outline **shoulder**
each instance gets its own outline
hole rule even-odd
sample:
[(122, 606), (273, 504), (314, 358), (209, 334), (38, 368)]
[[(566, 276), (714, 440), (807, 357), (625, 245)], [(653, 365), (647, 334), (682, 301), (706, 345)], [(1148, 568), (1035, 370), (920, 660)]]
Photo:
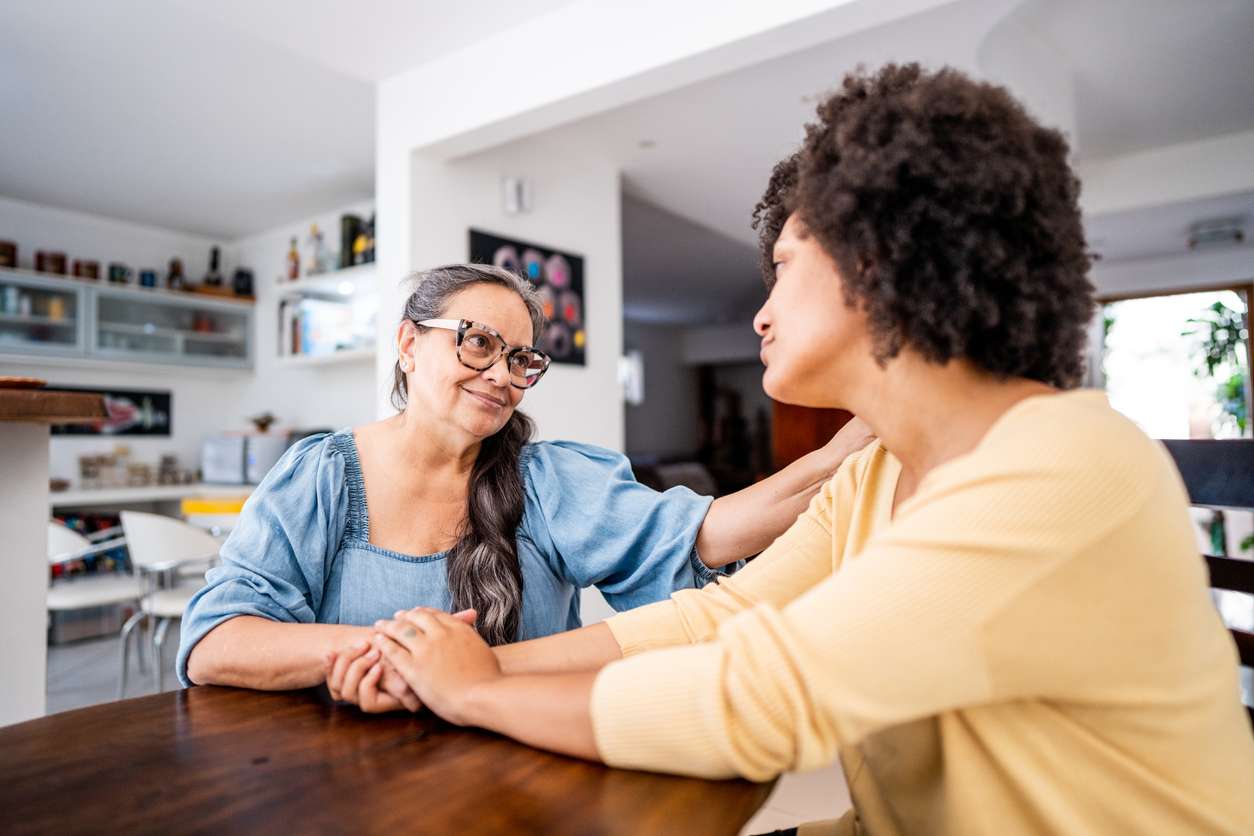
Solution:
[(612, 478), (634, 480), (630, 463), (624, 454), (602, 447), (573, 441), (542, 441), (528, 444), (524, 447), (521, 458), (524, 476), (529, 483), (540, 486), (561, 482), (566, 484), (598, 480), (602, 481)]
[(1026, 458), (1042, 469), (1051, 472), (1070, 472), (1078, 474), (1098, 474), (1113, 468), (1131, 478), (1147, 478), (1162, 460), (1161, 445), (1151, 439), (1132, 421), (1111, 407), (1105, 392), (1087, 389), (1030, 398), (1015, 405), (991, 429), (980, 445), (981, 451), (1005, 456), (1015, 449), (1021, 452), (1014, 459)]
[(290, 469), (300, 469), (321, 468), (333, 463), (342, 463), (355, 454), (353, 446), (351, 429), (338, 432), (316, 433), (297, 440), (288, 449), (280, 460), (280, 464), (284, 464)]
[(350, 463), (355, 466), (355, 452), (350, 429), (337, 433), (317, 433), (298, 440), (291, 445), (257, 488), (256, 494), (272, 494), (276, 492), (304, 493), (307, 498), (331, 490), (337, 494), (343, 487)]
[(1111, 519), (1123, 517), (1142, 506), (1153, 490), (1178, 478), (1162, 445), (1149, 438), (1138, 426), (1111, 407), (1103, 391), (1079, 390), (1029, 398), (1004, 413), (972, 452), (941, 466), (924, 481), (941, 490), (965, 486), (985, 486), (1000, 492), (998, 496), (1018, 497), (1020, 509), (1047, 514), (1051, 509), (1072, 519), (1083, 508), (1085, 514)]
[(880, 439), (876, 438), (863, 448), (848, 455), (839, 466), (831, 478), (824, 484), (821, 493), (832, 498), (842, 491), (856, 491), (858, 487), (893, 460)]

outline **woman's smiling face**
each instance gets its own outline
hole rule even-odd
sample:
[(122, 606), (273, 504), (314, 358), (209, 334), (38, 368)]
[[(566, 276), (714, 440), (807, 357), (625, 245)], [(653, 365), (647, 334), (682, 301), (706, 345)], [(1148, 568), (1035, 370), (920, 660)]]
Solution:
[(834, 260), (807, 231), (796, 213), (786, 221), (774, 246), (775, 279), (769, 297), (754, 318), (754, 329), (762, 338), (761, 359), (766, 368), (762, 383), (767, 395), (781, 402), (813, 407), (842, 407), (843, 393), (858, 367), (871, 360), (871, 347), (865, 313), (846, 304), (839, 270)]
[[(523, 398), (524, 390), (511, 386), (504, 356), (484, 371), (477, 371), (462, 364), (456, 352), (456, 332), (437, 328), (420, 329), (407, 321), (400, 326), (400, 350), (403, 363), (407, 354), (410, 370), (407, 375), (408, 401), (427, 415), (455, 426), (477, 439), (487, 438), (503, 428)], [(492, 327), (512, 347), (533, 344), (532, 324), (526, 304), (514, 291), (496, 284), (477, 283), (460, 291), (450, 298), (440, 318), (471, 320)]]

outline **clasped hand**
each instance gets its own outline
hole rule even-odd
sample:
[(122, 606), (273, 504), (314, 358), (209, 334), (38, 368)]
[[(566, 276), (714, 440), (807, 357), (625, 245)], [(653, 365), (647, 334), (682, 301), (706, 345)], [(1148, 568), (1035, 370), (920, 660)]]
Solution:
[(495, 654), (472, 627), (476, 616), (473, 609), (451, 614), (421, 606), (412, 610), (397, 612), (392, 620), (376, 621), (374, 636), (326, 656), (327, 686), (333, 698), (355, 704), (368, 713), (381, 713), (405, 709), (415, 713), (423, 703), (445, 719), (458, 724), (465, 724), (464, 697), (477, 685), (502, 676)]

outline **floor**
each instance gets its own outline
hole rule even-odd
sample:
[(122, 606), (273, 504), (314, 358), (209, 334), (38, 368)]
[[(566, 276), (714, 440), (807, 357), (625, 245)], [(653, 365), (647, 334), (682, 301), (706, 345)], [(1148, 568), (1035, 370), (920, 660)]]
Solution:
[[(80, 708), (116, 699), (120, 666), (118, 637), (107, 637), (50, 647), (48, 658), (47, 711), (54, 713)], [(743, 829), (742, 834), (760, 834), (805, 822), (838, 817), (850, 806), (843, 776), (838, 766), (812, 772), (784, 776), (778, 783), (767, 803)], [(138, 672), (133, 645), (126, 698), (155, 694), (156, 689), (151, 667), (144, 673)], [(174, 660), (177, 644), (177, 633), (172, 629), (164, 654), (165, 691), (179, 687), (174, 674)]]
[[(47, 668), (47, 710), (49, 714), (80, 708), (117, 699), (117, 691), (120, 673), (120, 644), (116, 635), (107, 638), (85, 640), (49, 647)], [(151, 665), (144, 674), (140, 672), (135, 657), (135, 645), (132, 644), (128, 685), (125, 696), (129, 698), (157, 693)], [(174, 672), (174, 660), (177, 644), (176, 624), (171, 630), (164, 649), (164, 691), (179, 687)]]

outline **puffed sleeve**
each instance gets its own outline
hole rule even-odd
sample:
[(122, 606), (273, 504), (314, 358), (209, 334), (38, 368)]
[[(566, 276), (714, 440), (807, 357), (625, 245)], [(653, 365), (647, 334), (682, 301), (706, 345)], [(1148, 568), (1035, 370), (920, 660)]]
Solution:
[(578, 587), (597, 586), (614, 609), (624, 610), (665, 599), (675, 590), (700, 587), (722, 574), (703, 565), (694, 545), (712, 499), (680, 486), (660, 493), (636, 482), (627, 457), (603, 448), (571, 442), (543, 442), (527, 446), (523, 460), (527, 496), (523, 530), (560, 573)]
[(344, 529), (348, 507), (343, 457), (327, 434), (306, 437), (291, 447), (253, 492), (241, 511), (239, 522), (221, 548), (220, 563), (206, 574), (207, 585), (191, 599), (183, 616), (176, 668), (179, 681), (188, 686), (187, 662), (194, 645), (219, 624), (239, 615), (251, 615), (288, 623), (313, 623), (320, 606), (329, 568)]

